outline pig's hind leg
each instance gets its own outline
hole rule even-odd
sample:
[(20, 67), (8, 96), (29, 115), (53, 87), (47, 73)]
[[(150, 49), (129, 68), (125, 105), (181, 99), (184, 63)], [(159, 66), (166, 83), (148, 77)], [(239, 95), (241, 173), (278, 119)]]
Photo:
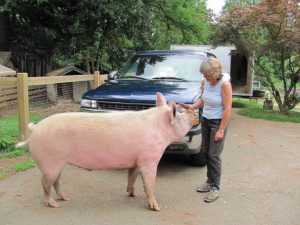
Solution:
[(56, 181), (56, 177), (52, 177), (45, 174), (44, 173), (41, 180), (44, 191), (44, 202), (46, 206), (49, 206), (54, 208), (58, 208), (59, 206), (56, 201), (52, 198), (51, 193), (51, 188), (55, 181)]
[(60, 180), (61, 172), (58, 177), (54, 183), (53, 185), (59, 200), (67, 201), (70, 200), (70, 197), (62, 193), (61, 189), (60, 188)]
[(52, 198), (51, 193), (51, 189), (52, 185), (53, 185), (57, 194), (59, 199), (65, 200), (69, 200), (69, 197), (63, 195), (60, 190), (60, 185), (59, 180), (63, 165), (58, 166), (58, 165), (57, 161), (56, 164), (57, 166), (50, 168), (46, 168), (44, 167), (40, 168), (42, 172), (43, 176), (42, 177), (42, 184), (44, 191), (44, 202), (46, 206), (49, 206), (55, 208), (59, 207), (58, 203)]
[(128, 181), (127, 192), (128, 192), (130, 197), (136, 197), (137, 195), (137, 193), (135, 191), (134, 185), (137, 177), (140, 171), (138, 167), (136, 166), (132, 168), (129, 168), (128, 173)]

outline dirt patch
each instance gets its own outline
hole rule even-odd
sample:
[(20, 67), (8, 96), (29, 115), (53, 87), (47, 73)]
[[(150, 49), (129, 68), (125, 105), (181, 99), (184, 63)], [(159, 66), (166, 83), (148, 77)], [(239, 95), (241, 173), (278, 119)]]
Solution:
[(29, 155), (25, 155), (27, 156), (21, 156), (14, 158), (0, 158), (0, 174), (1, 172), (5, 174), (5, 177), (8, 177), (17, 173), (14, 170), (15, 165), (18, 163), (31, 159), (31, 156)]
[(80, 104), (78, 103), (74, 103), (72, 100), (62, 99), (56, 102), (58, 103), (55, 104), (50, 104), (50, 103), (46, 105), (45, 104), (41, 107), (36, 107), (38, 106), (32, 107), (31, 106), (30, 112), (31, 114), (38, 115), (42, 115), (49, 116), (57, 113), (70, 112), (75, 112), (80, 110)]

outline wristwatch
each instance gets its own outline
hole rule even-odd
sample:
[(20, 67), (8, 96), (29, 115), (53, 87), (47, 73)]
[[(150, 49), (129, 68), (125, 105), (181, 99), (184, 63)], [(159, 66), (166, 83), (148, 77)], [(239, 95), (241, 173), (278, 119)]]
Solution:
[(222, 133), (224, 133), (224, 130), (220, 129), (218, 131)]

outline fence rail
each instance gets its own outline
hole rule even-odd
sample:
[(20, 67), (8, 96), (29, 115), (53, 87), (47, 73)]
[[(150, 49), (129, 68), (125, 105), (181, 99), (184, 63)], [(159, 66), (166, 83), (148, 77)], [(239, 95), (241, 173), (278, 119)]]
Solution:
[[(2, 110), (9, 106), (13, 106), (17, 104), (18, 92), (18, 91), (16, 86), (2, 88), (0, 88), (0, 110)], [(45, 86), (32, 86), (34, 87), (29, 87), (29, 99), (32, 100), (42, 98), (47, 96), (47, 91)]]
[(16, 87), (17, 82), (17, 78), (15, 77), (0, 77), (0, 85), (15, 85)]
[(29, 122), (29, 100), (34, 99), (42, 98), (47, 96), (47, 88), (40, 85), (50, 86), (56, 84), (69, 83), (73, 83), (87, 81), (92, 84), (92, 88), (96, 88), (102, 84), (106, 78), (105, 76), (100, 76), (100, 72), (96, 71), (94, 74), (86, 75), (73, 75), (63, 76), (41, 77), (28, 77), (28, 73), (18, 73), (16, 77), (0, 77), (0, 108), (3, 107), (8, 106), (17, 102), (19, 125), (19, 134), (21, 140), (27, 139), (29, 135), (29, 132), (27, 127)]
[(39, 85), (43, 85), (61, 83), (77, 82), (84, 81), (92, 81), (96, 78), (95, 77), (94, 75), (76, 75), (72, 76), (61, 76), (43, 77), (29, 77), (28, 80), (28, 84), (32, 86)]

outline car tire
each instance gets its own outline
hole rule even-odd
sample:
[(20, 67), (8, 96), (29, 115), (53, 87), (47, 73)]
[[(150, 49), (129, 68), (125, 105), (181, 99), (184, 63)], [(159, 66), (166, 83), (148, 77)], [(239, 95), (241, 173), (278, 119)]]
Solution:
[(190, 164), (194, 166), (203, 167), (206, 165), (206, 160), (204, 155), (201, 151), (198, 153), (190, 155)]

